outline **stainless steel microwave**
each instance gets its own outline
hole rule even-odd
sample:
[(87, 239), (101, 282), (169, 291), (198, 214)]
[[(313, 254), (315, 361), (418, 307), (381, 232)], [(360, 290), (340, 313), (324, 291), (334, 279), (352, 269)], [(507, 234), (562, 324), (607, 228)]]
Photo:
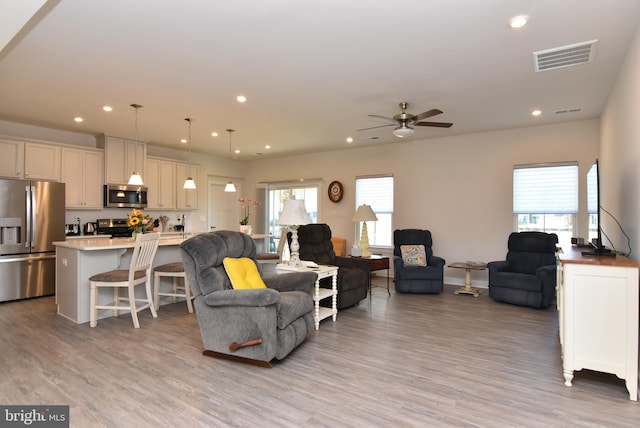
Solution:
[(147, 207), (147, 187), (140, 186), (108, 184), (104, 186), (104, 206), (115, 208), (121, 207), (136, 208), (143, 208)]

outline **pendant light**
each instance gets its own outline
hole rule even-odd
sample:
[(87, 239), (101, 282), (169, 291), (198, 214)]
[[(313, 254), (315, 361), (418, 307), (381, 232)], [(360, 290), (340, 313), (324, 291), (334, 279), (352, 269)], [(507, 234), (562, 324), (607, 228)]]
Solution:
[[(236, 190), (235, 185), (231, 182), (233, 181), (228, 181), (224, 189), (225, 192), (236, 192)], [(234, 132), (234, 129), (226, 129), (226, 130), (229, 134), (229, 152), (230, 158), (232, 158), (231, 139), (231, 133)]]
[(144, 106), (136, 104), (129, 105), (135, 109), (135, 133), (134, 164), (134, 170), (129, 180), (128, 185), (136, 185), (140, 186), (144, 184), (140, 173), (136, 171), (137, 163), (137, 153), (138, 143), (137, 139), (138, 129), (138, 110)]
[(189, 153), (187, 173), (187, 178), (184, 183), (183, 189), (196, 189), (196, 185), (191, 175), (191, 166), (190, 164), (191, 154), (192, 138), (191, 125), (194, 119), (190, 118), (183, 119), (188, 122), (188, 135)]

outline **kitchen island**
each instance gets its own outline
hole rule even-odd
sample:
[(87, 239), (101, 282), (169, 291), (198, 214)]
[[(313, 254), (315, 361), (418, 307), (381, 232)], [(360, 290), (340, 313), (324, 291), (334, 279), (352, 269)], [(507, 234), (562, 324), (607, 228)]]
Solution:
[[(134, 245), (133, 239), (129, 238), (97, 239), (88, 239), (52, 242), (56, 248), (56, 265), (55, 296), (58, 314), (76, 323), (84, 323), (89, 321), (90, 309), (90, 287), (89, 278), (95, 274), (116, 269), (128, 269), (130, 264)], [(181, 261), (180, 244), (185, 240), (180, 236), (162, 236), (153, 264), (155, 266), (167, 263)], [(109, 304), (113, 299), (113, 294), (111, 290), (99, 290), (98, 299), (98, 304)], [(111, 317), (112, 311), (99, 311), (99, 318)]]

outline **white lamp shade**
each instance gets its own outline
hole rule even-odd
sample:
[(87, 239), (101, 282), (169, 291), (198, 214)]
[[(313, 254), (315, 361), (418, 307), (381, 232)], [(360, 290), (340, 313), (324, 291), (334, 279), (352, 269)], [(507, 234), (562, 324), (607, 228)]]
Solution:
[(232, 182), (228, 182), (225, 187), (224, 190), (224, 192), (236, 192), (236, 190), (235, 186)]
[(183, 188), (184, 189), (196, 189), (196, 185), (192, 177), (187, 177), (187, 178), (184, 183)]
[(304, 200), (288, 199), (285, 200), (282, 212), (278, 220), (278, 225), (304, 225), (312, 222), (306, 210)]
[(351, 221), (357, 222), (370, 221), (376, 221), (378, 220), (376, 215), (369, 204), (361, 204), (358, 208)]
[(134, 171), (130, 177), (128, 184), (131, 185), (142, 185), (144, 184), (141, 176), (139, 173)]

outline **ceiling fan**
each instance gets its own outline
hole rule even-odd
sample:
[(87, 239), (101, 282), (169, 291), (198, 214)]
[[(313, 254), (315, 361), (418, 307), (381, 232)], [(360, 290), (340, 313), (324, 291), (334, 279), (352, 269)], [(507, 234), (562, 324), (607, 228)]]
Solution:
[(421, 121), (423, 120), (443, 113), (440, 109), (434, 109), (415, 115), (405, 112), (409, 104), (405, 102), (402, 102), (398, 105), (403, 109), (401, 113), (396, 115), (392, 118), (379, 115), (368, 115), (371, 117), (385, 120), (391, 122), (389, 124), (360, 129), (357, 131), (361, 131), (390, 126), (394, 126), (393, 134), (400, 138), (408, 137), (414, 134), (413, 126), (426, 126), (448, 128), (452, 126), (452, 123), (444, 122)]

